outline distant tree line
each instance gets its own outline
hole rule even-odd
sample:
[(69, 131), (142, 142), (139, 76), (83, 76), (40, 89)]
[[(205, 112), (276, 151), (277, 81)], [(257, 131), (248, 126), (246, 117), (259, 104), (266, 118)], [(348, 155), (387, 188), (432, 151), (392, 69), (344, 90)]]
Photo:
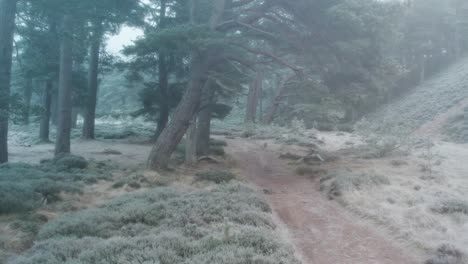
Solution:
[[(293, 118), (303, 119), (310, 127), (318, 123), (338, 123), (351, 122), (393, 96), (424, 80), (447, 64), (456, 61), (468, 48), (468, 9), (463, 1), (416, 0), (400, 3), (365, 0), (151, 0), (143, 2), (131, 0), (0, 0), (0, 163), (8, 162), (8, 124), (13, 120), (26, 124), (30, 122), (30, 115), (36, 107), (31, 102), (33, 96), (42, 97), (38, 111), (40, 122), (39, 138), (49, 142), (50, 123), (56, 124), (55, 155), (70, 153), (70, 133), (79, 111), (83, 116), (82, 138), (94, 140), (98, 89), (102, 76), (120, 71), (126, 73), (126, 82), (119, 85), (138, 85), (144, 87), (139, 93), (142, 107), (132, 115), (145, 115), (155, 122), (154, 147), (148, 158), (148, 167), (154, 169), (167, 168), (170, 156), (185, 135), (187, 163), (194, 163), (198, 156), (207, 156), (212, 119), (226, 117), (236, 98), (245, 98), (245, 120), (247, 124), (276, 122), (286, 124)], [(121, 61), (109, 55), (103, 47), (107, 36), (117, 33), (123, 25), (141, 27), (145, 35), (123, 50), (129, 59)], [(11, 93), (12, 72), (17, 88), (21, 93)]]

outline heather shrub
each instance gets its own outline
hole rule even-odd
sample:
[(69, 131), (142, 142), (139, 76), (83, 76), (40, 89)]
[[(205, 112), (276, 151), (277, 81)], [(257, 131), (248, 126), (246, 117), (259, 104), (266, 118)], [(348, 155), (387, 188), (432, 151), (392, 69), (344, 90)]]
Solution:
[(173, 263), (197, 264), (206, 263), (273, 263), (298, 263), (294, 256), (292, 249), (274, 234), (275, 225), (272, 219), (269, 206), (248, 187), (235, 183), (219, 186), (213, 190), (185, 191), (171, 187), (157, 188), (143, 193), (131, 194), (118, 198), (97, 208), (66, 214), (45, 225), (39, 233), (39, 242), (25, 254), (13, 260), (12, 264), (40, 263), (55, 264), (85, 264), (98, 263), (102, 264)]
[(69, 157), (61, 160), (57, 164), (46, 162), (40, 165), (31, 165), (19, 163), (11, 163), (0, 166), (0, 214), (24, 212), (36, 209), (42, 205), (52, 203), (60, 199), (60, 193), (79, 193), (84, 184), (90, 184), (100, 180), (111, 179), (111, 175), (108, 169), (94, 165), (92, 165), (96, 168), (85, 170), (75, 168), (71, 169), (80, 163), (79, 167), (84, 164), (80, 157), (78, 162), (73, 158)]
[(375, 186), (384, 185), (389, 185), (390, 183), (389, 179), (383, 175), (364, 173), (359, 173), (359, 174), (348, 171), (339, 171), (328, 175), (320, 180), (320, 190), (328, 195), (329, 198), (332, 199), (343, 195), (344, 192), (348, 192), (356, 190), (361, 190), (364, 188), (371, 188)]
[(441, 214), (448, 214), (461, 213), (467, 215), (468, 215), (468, 202), (461, 200), (442, 200), (444, 201), (439, 201), (431, 207), (431, 211)]
[(228, 182), (235, 179), (235, 175), (231, 172), (225, 170), (221, 170), (213, 169), (207, 171), (201, 172), (196, 174), (196, 180), (199, 181), (210, 181), (214, 182), (218, 184), (225, 182)]

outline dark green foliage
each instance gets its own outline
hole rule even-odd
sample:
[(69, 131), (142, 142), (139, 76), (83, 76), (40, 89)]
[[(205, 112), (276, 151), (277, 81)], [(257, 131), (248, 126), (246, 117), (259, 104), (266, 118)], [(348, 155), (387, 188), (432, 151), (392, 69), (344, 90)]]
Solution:
[(451, 245), (443, 245), (438, 248), (436, 253), (434, 257), (429, 260), (426, 261), (425, 264), (462, 264), (466, 263), (466, 257), (462, 252)]
[(68, 171), (74, 169), (85, 169), (88, 165), (88, 163), (84, 157), (68, 154), (65, 155), (60, 155), (55, 157), (52, 161), (55, 166), (60, 169), (63, 169)]
[(111, 264), (164, 263), (170, 264), (177, 263), (195, 264), (210, 263), (230, 264), (239, 263), (269, 263), (273, 264), (288, 263), (298, 263), (289, 247), (281, 242), (280, 238), (274, 235), (275, 226), (271, 217), (269, 206), (250, 189), (238, 184), (232, 184), (209, 191), (181, 192), (173, 188), (158, 188), (148, 192), (121, 197), (96, 209), (90, 209), (75, 213), (66, 214), (44, 226), (39, 235), (40, 241), (24, 255), (10, 262), (14, 264), (36, 263), (59, 264), (89, 264), (94, 263)]
[(320, 190), (326, 194), (330, 199), (334, 199), (342, 196), (346, 192), (351, 192), (355, 190), (361, 190), (364, 188), (371, 188), (376, 186), (385, 185), (390, 185), (390, 181), (387, 177), (378, 174), (360, 173), (356, 173), (346, 170), (331, 173), (321, 179), (320, 180)]
[(79, 169), (76, 167), (83, 167), (84, 164), (81, 158), (63, 159), (55, 165), (52, 161), (47, 162), (39, 166), (18, 163), (16, 164), (7, 164), (0, 166), (0, 214), (23, 212), (33, 210), (43, 205), (54, 202), (60, 199), (59, 194), (63, 192), (68, 193), (79, 193), (84, 183), (89, 184), (94, 183), (101, 179), (109, 179), (111, 176), (108, 168), (94, 168), (88, 171)]
[(459, 213), (463, 214), (468, 215), (468, 203), (464, 201), (460, 200), (448, 200), (444, 201), (441, 201), (435, 205), (431, 207), (431, 210), (437, 213), (442, 214), (450, 214)]
[(210, 181), (214, 182), (218, 184), (226, 182), (228, 182), (235, 179), (235, 175), (232, 173), (228, 171), (222, 170), (217, 170), (213, 169), (208, 171), (202, 172), (196, 174), (196, 180), (199, 181)]

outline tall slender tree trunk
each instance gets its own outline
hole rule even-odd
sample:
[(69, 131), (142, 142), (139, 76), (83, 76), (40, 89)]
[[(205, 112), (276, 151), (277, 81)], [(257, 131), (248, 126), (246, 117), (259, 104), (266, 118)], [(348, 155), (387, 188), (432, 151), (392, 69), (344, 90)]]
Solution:
[(157, 127), (157, 130), (155, 136), (156, 140), (160, 136), (162, 132), (167, 125), (169, 120), (170, 108), (169, 104), (168, 79), (168, 72), (167, 59), (165, 54), (161, 53), (159, 55), (159, 86), (159, 105), (160, 109)]
[[(168, 75), (169, 75), (167, 59), (167, 54), (164, 52), (159, 52), (158, 68), (159, 90), (159, 108), (160, 108), (158, 121), (157, 124), (157, 129), (155, 135), (155, 140), (159, 137), (164, 129), (167, 125), (169, 121), (170, 108), (168, 99), (169, 95), (168, 88)], [(167, 0), (161, 0), (160, 7), (160, 16), (159, 27), (162, 29), (166, 28)]]
[(54, 89), (52, 90), (51, 101), (51, 123), (55, 126), (59, 125), (58, 124), (59, 107), (58, 90), (58, 85), (57, 81), (54, 85)]
[(10, 91), (13, 43), (13, 37), (15, 25), (16, 5), (18, 0), (0, 0), (0, 164), (8, 162), (8, 132)]
[(39, 138), (41, 142), (48, 142), (50, 141), (49, 137), (50, 131), (50, 125), (51, 107), (53, 83), (52, 80), (47, 80), (43, 91), (42, 99), (42, 103), (43, 111), (41, 114), (41, 116)]
[(251, 84), (249, 90), (247, 106), (245, 121), (246, 124), (255, 123), (256, 119), (258, 106), (259, 96), (260, 91), (262, 90), (263, 74), (261, 71), (258, 71), (254, 81)]
[(90, 57), (88, 75), (88, 100), (84, 114), (84, 120), (82, 136), (83, 138), (88, 140), (95, 139), (95, 123), (97, 102), (98, 84), (99, 63), (100, 55), (100, 48), (102, 41), (102, 21), (97, 21), (94, 26), (94, 30), (90, 46)]
[[(190, 125), (190, 122), (198, 112), (204, 85), (207, 79), (207, 74), (209, 70), (214, 64), (222, 59), (222, 50), (211, 50), (199, 54), (193, 53), (191, 64), (191, 71), (189, 85), (185, 93), (170, 122), (163, 131), (153, 147), (148, 159), (148, 167), (151, 169), (164, 169), (168, 167), (170, 157), (183, 137)], [(216, 0), (215, 5), (215, 11), (210, 24), (211, 29), (214, 30), (217, 24), (221, 21), (225, 6), (227, 0)], [(197, 0), (191, 0), (191, 22), (195, 23)]]
[(205, 156), (210, 154), (210, 139), (211, 131), (212, 109), (211, 105), (214, 101), (214, 96), (215, 90), (210, 81), (208, 81), (205, 88), (206, 92), (204, 98), (202, 108), (198, 116), (197, 131), (196, 135), (197, 139), (196, 138), (197, 144), (197, 156)]
[(58, 100), (59, 108), (58, 120), (57, 137), (55, 147), (55, 156), (70, 153), (70, 139), (71, 129), (72, 107), (72, 91), (71, 82), (73, 62), (72, 52), (73, 52), (73, 31), (71, 15), (66, 14), (63, 19), (61, 40), (60, 63), (59, 86)]
[(197, 134), (196, 136), (197, 130), (197, 118), (195, 115), (194, 117), (190, 123), (190, 125), (186, 134), (186, 141), (185, 148), (186, 151), (185, 156), (185, 164), (188, 166), (192, 166), (196, 164), (197, 162)]
[(269, 107), (267, 108), (266, 113), (263, 119), (263, 123), (267, 125), (271, 124), (273, 121), (276, 115), (280, 105), (286, 97), (287, 85), (292, 79), (295, 75), (290, 75), (290, 76), (283, 80), (279, 82), (279, 84), (277, 94)]
[(81, 111), (80, 107), (74, 107), (76, 106), (72, 107), (72, 113), (71, 126), (74, 130), (75, 129), (78, 127), (78, 121), (79, 115)]
[(425, 81), (426, 77), (426, 56), (424, 55), (422, 55), (420, 61), (421, 59), (420, 66), (420, 83), (423, 83)]
[(24, 124), (28, 125), (30, 121), (30, 115), (31, 103), (33, 88), (34, 82), (32, 78), (28, 78), (27, 81), (27, 82), (24, 88), (24, 95), (23, 93), (24, 101), (24, 106), (22, 120), (23, 124)]

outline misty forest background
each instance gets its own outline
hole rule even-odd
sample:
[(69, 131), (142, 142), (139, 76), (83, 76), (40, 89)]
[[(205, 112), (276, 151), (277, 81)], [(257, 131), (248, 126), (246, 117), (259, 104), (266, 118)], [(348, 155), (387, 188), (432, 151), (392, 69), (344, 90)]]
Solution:
[[(0, 0), (0, 263), (19, 264), (41, 263), (54, 264), (218, 263), (223, 264), (256, 263), (282, 264), (315, 263), (402, 263), (463, 264), (468, 262), (468, 211), (467, 186), (468, 98), (467, 82), (468, 58), (468, 4), (466, 0), (411, 0), (397, 1), (351, 0)], [(142, 32), (118, 54), (111, 48), (124, 32)]]
[[(26, 1), (4, 0), (2, 4), (2, 46), (0, 94), (1, 119), (0, 124), (0, 162), (7, 162), (7, 139), (8, 123), (20, 124), (41, 123), (36, 133), (39, 140), (46, 142), (50, 140), (50, 123), (57, 128), (56, 154), (69, 153), (71, 128), (77, 126), (78, 115), (83, 116), (82, 139), (95, 139), (95, 119), (103, 116), (126, 117), (141, 117), (154, 122), (154, 147), (147, 165), (153, 168), (166, 167), (168, 158), (188, 130), (199, 154), (205, 154), (211, 119), (229, 116), (246, 123), (280, 124), (287, 127), (292, 119), (302, 120), (306, 126), (322, 129), (350, 129), (349, 125), (382, 104), (405, 93), (409, 89), (458, 59), (468, 48), (468, 15), (462, 1), (421, 1), (390, 2), (345, 0), (323, 1), (144, 1), (107, 0), (103, 1)], [(143, 29), (144, 35), (123, 50), (124, 57), (106, 52), (105, 41), (124, 25)], [(13, 57), (11, 75), (11, 90), (9, 84), (9, 55)]]

